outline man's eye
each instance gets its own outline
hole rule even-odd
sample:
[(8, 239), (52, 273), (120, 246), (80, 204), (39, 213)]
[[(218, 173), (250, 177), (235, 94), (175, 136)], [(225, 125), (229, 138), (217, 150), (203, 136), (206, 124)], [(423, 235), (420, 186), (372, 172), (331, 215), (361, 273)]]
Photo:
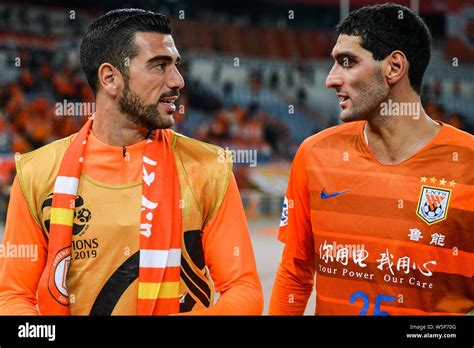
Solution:
[(341, 65), (344, 67), (348, 67), (352, 66), (354, 62), (351, 58), (345, 57), (341, 59), (339, 63)]
[(156, 68), (160, 70), (164, 70), (165, 66), (165, 65), (164, 63), (160, 63), (160, 64), (155, 65), (155, 69)]

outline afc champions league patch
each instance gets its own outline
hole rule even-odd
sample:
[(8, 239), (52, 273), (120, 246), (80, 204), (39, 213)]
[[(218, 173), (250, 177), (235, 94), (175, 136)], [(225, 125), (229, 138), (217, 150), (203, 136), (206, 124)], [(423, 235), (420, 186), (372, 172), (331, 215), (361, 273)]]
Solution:
[(422, 186), (420, 196), (418, 202), (416, 214), (424, 221), (429, 225), (445, 220), (447, 216), (449, 205), (451, 190), (447, 189), (442, 189), (434, 187)]
[(288, 224), (288, 200), (286, 196), (285, 196), (283, 204), (282, 215), (281, 213), (280, 223), (280, 227), (287, 226)]
[(66, 278), (71, 259), (71, 246), (66, 248), (62, 249), (55, 255), (54, 259), (49, 276), (48, 283), (49, 291), (56, 301), (65, 306), (69, 305), (69, 297), (66, 285)]

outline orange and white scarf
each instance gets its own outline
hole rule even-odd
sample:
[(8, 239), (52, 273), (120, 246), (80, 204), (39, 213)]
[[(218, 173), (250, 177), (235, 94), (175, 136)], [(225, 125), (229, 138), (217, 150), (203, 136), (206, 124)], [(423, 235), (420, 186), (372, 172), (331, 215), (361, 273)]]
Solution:
[[(170, 142), (170, 133), (165, 130), (157, 130), (148, 137), (143, 156), (143, 174), (140, 229), (140, 249), (137, 315), (165, 315), (179, 312), (179, 298), (182, 224), (182, 212), (180, 208), (180, 189), (175, 162)], [(50, 228), (47, 263), (40, 280), (38, 288), (38, 305), (41, 315), (70, 315), (70, 303), (67, 285), (67, 274), (71, 260), (72, 230), (76, 197), (87, 143), (93, 121), (92, 116), (82, 128), (66, 150), (54, 185), (50, 224)]]

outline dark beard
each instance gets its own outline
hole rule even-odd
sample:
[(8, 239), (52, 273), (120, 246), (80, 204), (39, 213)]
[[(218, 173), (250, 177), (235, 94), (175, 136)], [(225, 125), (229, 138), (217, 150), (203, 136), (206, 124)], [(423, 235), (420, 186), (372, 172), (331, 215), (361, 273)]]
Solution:
[[(361, 81), (355, 85), (355, 89), (361, 93), (352, 108), (350, 114), (344, 116), (344, 122), (373, 119), (375, 117), (380, 119), (379, 112), (381, 103), (387, 99), (389, 94), (389, 89), (383, 78), (381, 68), (377, 66), (374, 73), (374, 79), (371, 81)], [(384, 121), (382, 117), (381, 121)]]
[(143, 104), (138, 95), (131, 91), (128, 81), (127, 83), (126, 81), (124, 90), (119, 99), (119, 110), (129, 121), (142, 128), (147, 129), (167, 129), (174, 125), (174, 120), (172, 116), (163, 117), (160, 115), (158, 110), (159, 102), (152, 104)]

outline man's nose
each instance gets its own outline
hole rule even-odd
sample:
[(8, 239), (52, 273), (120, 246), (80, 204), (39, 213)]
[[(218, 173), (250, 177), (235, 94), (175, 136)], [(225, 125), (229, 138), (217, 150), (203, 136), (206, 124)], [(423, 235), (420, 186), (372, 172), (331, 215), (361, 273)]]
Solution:
[(342, 83), (342, 80), (338, 73), (338, 70), (336, 65), (334, 65), (328, 75), (326, 81), (326, 87), (329, 88), (337, 88), (341, 87)]
[(167, 82), (167, 86), (171, 89), (181, 89), (183, 88), (185, 84), (184, 80), (177, 67), (173, 66), (168, 77)]

